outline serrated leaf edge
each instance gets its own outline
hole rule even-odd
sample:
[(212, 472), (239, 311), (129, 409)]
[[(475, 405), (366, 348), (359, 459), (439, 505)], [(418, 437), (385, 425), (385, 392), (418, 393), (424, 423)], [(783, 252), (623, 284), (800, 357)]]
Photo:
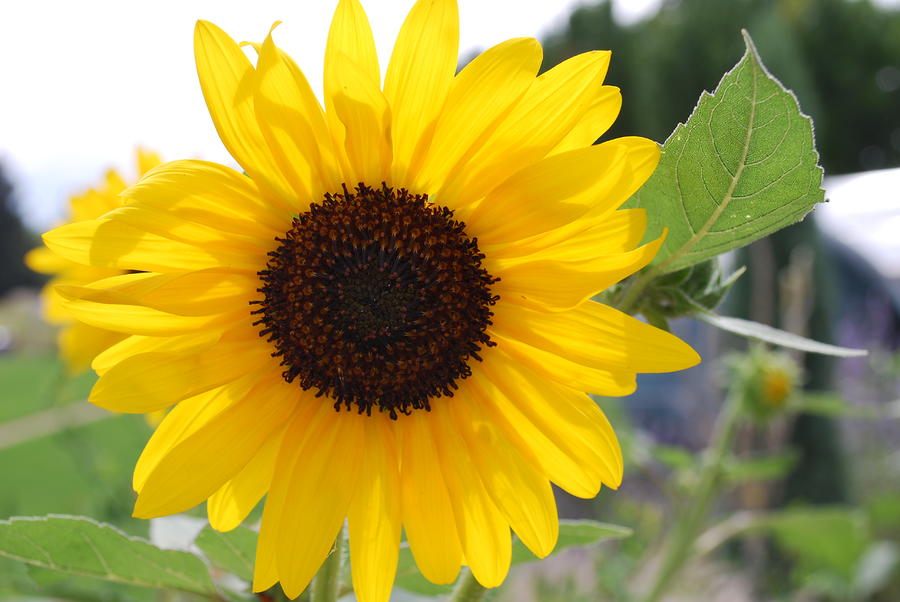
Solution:
[[(751, 139), (757, 104), (756, 94), (758, 77), (754, 71), (753, 78), (753, 98), (751, 102), (751, 111), (740, 159), (726, 193), (705, 223), (683, 244), (662, 261), (650, 268), (655, 274), (664, 274), (667, 268), (685, 256), (706, 236), (733, 199), (732, 195), (745, 167)], [(746, 29), (742, 29), (741, 33), (745, 43), (745, 53), (732, 69), (725, 73), (715, 91), (711, 94), (704, 90), (690, 115), (693, 115), (706, 98), (715, 98), (725, 80), (742, 66), (748, 57), (758, 69), (792, 99), (801, 119), (807, 121), (810, 125), (813, 137), (812, 151), (815, 155), (816, 167), (821, 175), (823, 171), (819, 163), (819, 154), (815, 146), (815, 134), (811, 118), (802, 112), (796, 95), (782, 84), (780, 80), (773, 76), (765, 66), (760, 57), (753, 41)], [(666, 145), (674, 137), (680, 134), (686, 126), (686, 122), (678, 125), (666, 141)], [(681, 207), (684, 212), (683, 201)]]
[[(146, 581), (128, 579), (111, 573), (108, 565), (94, 545), (83, 534), (79, 534), (89, 545), (106, 571), (105, 575), (65, 567), (56, 564), (43, 546), (34, 541), (28, 535), (16, 534), (23, 537), (37, 549), (47, 560), (42, 562), (12, 554), (0, 549), (0, 556), (31, 565), (72, 575), (105, 580), (124, 584), (185, 592), (218, 601), (223, 599), (214, 592), (193, 578), (147, 559), (147, 561), (167, 573), (185, 581), (197, 585), (197, 590)], [(0, 520), (0, 525), (12, 525), (18, 522), (46, 522), (56, 518), (90, 523), (100, 528), (106, 528), (129, 541), (139, 543), (155, 549), (160, 549), (145, 539), (129, 535), (113, 525), (95, 520), (89, 517), (58, 514), (50, 514), (46, 516), (34, 517), (23, 516)], [(179, 553), (174, 550), (163, 550), (165, 551)], [(183, 554), (193, 555), (187, 552), (179, 552)]]

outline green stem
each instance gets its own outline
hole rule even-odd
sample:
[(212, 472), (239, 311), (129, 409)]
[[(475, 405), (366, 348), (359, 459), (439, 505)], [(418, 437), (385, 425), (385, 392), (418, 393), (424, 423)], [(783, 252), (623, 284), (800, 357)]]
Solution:
[(340, 583), (344, 542), (344, 530), (342, 529), (337, 536), (331, 552), (317, 573), (313, 582), (311, 602), (336, 602)]
[(716, 422), (710, 444), (705, 453), (698, 484), (694, 490), (694, 494), (683, 507), (683, 511), (676, 516), (673, 527), (664, 541), (663, 559), (652, 586), (643, 601), (648, 602), (656, 602), (668, 588), (674, 578), (689, 559), (693, 556), (695, 541), (707, 515), (720, 490), (723, 464), (726, 457), (730, 452), (739, 420), (742, 399), (733, 391), (728, 397)]
[(482, 600), (488, 590), (479, 583), (468, 569), (462, 569), (465, 571), (453, 593), (450, 602), (478, 602)]
[(641, 294), (649, 283), (656, 277), (658, 271), (657, 266), (653, 266), (644, 270), (633, 276), (631, 281), (624, 288), (611, 305), (616, 308), (625, 313), (631, 315), (635, 314), (638, 308), (638, 303)]

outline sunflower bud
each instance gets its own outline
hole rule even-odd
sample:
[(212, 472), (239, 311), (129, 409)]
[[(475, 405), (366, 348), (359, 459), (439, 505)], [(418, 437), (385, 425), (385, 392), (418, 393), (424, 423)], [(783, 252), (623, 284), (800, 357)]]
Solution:
[(744, 408), (748, 414), (759, 420), (766, 420), (782, 411), (795, 393), (796, 386), (800, 381), (801, 372), (799, 367), (789, 355), (769, 350), (762, 346), (756, 346), (749, 353), (734, 355), (728, 363), (729, 371), (744, 400)]

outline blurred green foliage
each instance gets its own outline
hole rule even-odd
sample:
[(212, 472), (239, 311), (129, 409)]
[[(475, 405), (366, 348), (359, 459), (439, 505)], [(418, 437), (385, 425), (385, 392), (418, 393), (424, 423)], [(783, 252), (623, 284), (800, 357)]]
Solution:
[[(12, 355), (0, 358), (0, 382), (4, 383), (0, 397), (0, 421), (6, 426), (14, 424), (13, 420), (42, 413), (43, 419), (49, 423), (51, 435), (38, 428), (34, 437), (12, 446), (0, 442), (0, 516), (35, 515), (52, 513), (81, 514), (114, 523), (134, 534), (146, 534), (148, 522), (131, 518), (132, 505), (131, 474), (134, 464), (151, 431), (141, 416), (111, 414), (107, 417), (75, 428), (55, 420), (54, 409), (84, 400), (94, 379), (93, 375), (84, 375), (71, 381), (65, 378), (57, 359), (42, 356)], [(53, 374), (62, 376), (54, 380)]]
[[(83, 402), (95, 378), (92, 374), (84, 374), (72, 379), (67, 378), (59, 361), (52, 356), (19, 354), (0, 356), (0, 426), (23, 424), (18, 421), (39, 415), (50, 424), (52, 433), (44, 436), (40, 430), (32, 438), (8, 447), (0, 436), (0, 516), (59, 514), (82, 514), (115, 524), (132, 534), (147, 535), (149, 522), (131, 518), (133, 499), (130, 483), (133, 465), (150, 432), (142, 416), (116, 415), (77, 427), (69, 427), (55, 419), (55, 410)], [(152, 591), (123, 585), (112, 586), (96, 579), (68, 576), (0, 558), (0, 599), (18, 598), (22, 596), (49, 596), (70, 600), (99, 600), (111, 602), (122, 600), (151, 600), (156, 598)]]

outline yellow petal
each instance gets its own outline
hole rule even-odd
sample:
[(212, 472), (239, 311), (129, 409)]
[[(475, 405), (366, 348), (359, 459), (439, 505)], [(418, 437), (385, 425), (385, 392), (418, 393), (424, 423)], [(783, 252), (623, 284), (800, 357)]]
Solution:
[[(137, 229), (178, 241), (202, 247), (215, 252), (219, 251), (228, 254), (253, 256), (264, 258), (267, 252), (275, 248), (275, 241), (270, 237), (261, 239), (220, 230), (211, 225), (184, 219), (168, 211), (138, 202), (134, 202), (104, 215), (105, 219), (132, 226)], [(259, 263), (265, 262), (260, 258)]]
[[(353, 170), (350, 166), (344, 149), (346, 130), (334, 109), (334, 97), (341, 92), (341, 79), (345, 61), (348, 57), (364, 75), (367, 85), (374, 89), (380, 88), (380, 71), (370, 25), (363, 9), (358, 0), (340, 0), (334, 14), (330, 28), (325, 52), (324, 71), (324, 83), (326, 119), (338, 152), (338, 159), (348, 177)], [(352, 185), (357, 182), (348, 181)]]
[(601, 483), (615, 488), (620, 484), (622, 475), (621, 453), (614, 433), (592, 400), (584, 393), (547, 380), (511, 360), (502, 350), (493, 349), (482, 365), (483, 375), (473, 376), (472, 387), (487, 413), (515, 428), (507, 428), (507, 437), (526, 446), (543, 467), (550, 479), (575, 495), (590, 497), (597, 493)]
[[(450, 89), (443, 109), (436, 121), (434, 136), (421, 169), (410, 175), (410, 189), (433, 193), (446, 178), (447, 174), (452, 173), (473, 154), (496, 128), (509, 111), (522, 97), (533, 82), (541, 62), (542, 54), (540, 44), (532, 38), (518, 38), (501, 43), (479, 55), (456, 76)], [(453, 199), (440, 199), (452, 207)]]
[(218, 133), (224, 145), (255, 183), (266, 191), (268, 197), (288, 208), (297, 194), (275, 163), (257, 122), (253, 101), (256, 74), (251, 64), (237, 43), (218, 27), (206, 21), (197, 21), (194, 38), (196, 65), (201, 86), (209, 111)]
[(162, 160), (158, 153), (144, 148), (138, 148), (136, 152), (136, 160), (139, 175), (142, 175), (161, 164)]
[(530, 262), (515, 262), (509, 266), (502, 260), (491, 262), (486, 266), (490, 272), (500, 278), (500, 282), (494, 285), (495, 292), (503, 298), (519, 303), (555, 311), (565, 311), (574, 307), (646, 266), (656, 255), (664, 239), (664, 235), (658, 239), (629, 252), (597, 257), (583, 261), (563, 261), (541, 260)]
[(617, 211), (593, 211), (567, 225), (513, 244), (497, 245), (493, 246), (479, 245), (483, 252), (491, 259), (504, 259), (511, 265), (518, 261), (531, 261), (544, 259), (560, 261), (580, 261), (603, 255), (609, 255), (630, 251), (642, 240), (646, 229), (646, 212), (642, 209), (621, 209)]
[[(124, 303), (109, 302), (110, 291), (99, 291), (87, 287), (61, 286), (56, 289), (66, 300), (63, 305), (76, 319), (95, 327), (120, 333), (153, 336), (168, 336), (194, 333), (205, 329), (222, 328), (246, 317), (246, 309), (239, 307), (235, 312), (190, 316), (172, 314), (149, 307)], [(96, 293), (106, 297), (102, 301), (96, 301), (89, 298)]]
[(161, 311), (184, 316), (199, 316), (237, 311), (247, 313), (250, 301), (260, 296), (256, 291), (260, 284), (258, 277), (244, 274), (211, 270), (202, 270), (193, 272), (165, 274), (149, 272), (124, 274), (95, 281), (84, 287), (62, 286), (61, 290), (66, 298), (93, 301), (99, 303), (141, 305)]
[(619, 88), (612, 86), (603, 86), (591, 105), (569, 132), (556, 146), (549, 154), (555, 154), (586, 147), (591, 145), (609, 129), (617, 117), (621, 108), (622, 100)]
[(380, 87), (380, 70), (370, 25), (362, 5), (356, 0), (339, 0), (330, 26), (325, 54), (324, 79), (326, 99), (330, 99), (340, 91), (344, 57), (348, 58), (355, 63), (363, 76), (369, 79), (374, 86)]
[(447, 405), (465, 444), (470, 460), (492, 500), (524, 544), (538, 557), (543, 557), (550, 553), (555, 546), (558, 534), (558, 521), (555, 502), (549, 482), (545, 476), (537, 472), (521, 456), (494, 422), (486, 418), (479, 406), (473, 399), (464, 381), (453, 400)]
[(163, 418), (144, 448), (135, 466), (133, 477), (133, 489), (140, 493), (150, 474), (164, 457), (178, 444), (207, 424), (215, 417), (244, 397), (259, 380), (258, 376), (253, 374), (181, 401)]
[(610, 51), (595, 51), (580, 54), (565, 61), (539, 76), (491, 136), (472, 157), (468, 167), (448, 174), (449, 179), (439, 193), (439, 197), (456, 199), (461, 203), (476, 201), (503, 181), (510, 174), (544, 157), (566, 134), (588, 109), (600, 88), (610, 60)]
[(462, 550), (457, 533), (457, 527), (446, 483), (439, 467), (438, 450), (429, 430), (428, 422), (431, 417), (420, 412), (414, 412), (409, 416), (397, 421), (397, 427), (402, 442), (402, 461), (401, 498), (404, 529), (418, 568), (429, 581), (439, 584), (449, 584), (456, 580), (462, 560)]
[(275, 554), (274, 545), (270, 544), (266, 539), (274, 539), (274, 534), (272, 538), (264, 538), (262, 533), (258, 539), (253, 575), (252, 592), (263, 592), (274, 586), (278, 581), (277, 567), (276, 563), (277, 559)]
[(469, 232), (487, 245), (501, 244), (540, 234), (572, 222), (592, 210), (612, 211), (626, 201), (652, 173), (658, 161), (659, 149), (657, 143), (641, 138), (619, 138), (603, 144), (548, 157), (519, 171), (495, 189), (464, 219)]
[(385, 77), (384, 94), (392, 110), (393, 176), (396, 181), (405, 183), (407, 169), (423, 153), (435, 120), (443, 105), (453, 81), (457, 66), (459, 38), (459, 21), (456, 0), (418, 0), (409, 13), (399, 33)]
[[(306, 189), (307, 200), (317, 200), (326, 192), (338, 190), (341, 179), (340, 169), (331, 144), (331, 138), (325, 119), (323, 110), (302, 72), (289, 56), (277, 48), (270, 33), (259, 50), (258, 73), (255, 101), (261, 129), (267, 140), (276, 160), (297, 189)], [(298, 210), (305, 210), (307, 206), (299, 206)]]
[(237, 527), (260, 501), (267, 491), (270, 485), (281, 440), (281, 436), (270, 436), (249, 463), (210, 497), (207, 503), (207, 511), (211, 528), (221, 531), (228, 531)]
[(328, 553), (343, 522), (357, 485), (365, 448), (364, 421), (371, 418), (351, 412), (337, 412), (327, 400), (318, 399), (317, 413), (312, 420), (295, 421), (285, 434), (285, 441), (295, 448), (294, 453), (280, 453), (276, 473), (263, 516), (262, 531), (274, 530), (277, 538), (277, 569), (282, 586), (289, 599), (302, 593)]
[(439, 451), (440, 467), (449, 490), (454, 516), (458, 517), (457, 522), (458, 535), (467, 561), (475, 578), (484, 587), (496, 587), (500, 585), (508, 572), (511, 558), (511, 543), (509, 525), (494, 504), (479, 478), (469, 467), (471, 460), (456, 427), (453, 423), (446, 403), (434, 403), (428, 422)]
[(397, 567), (400, 535), (400, 499), (397, 446), (387, 417), (382, 415), (365, 418), (366, 444), (358, 487), (348, 511), (348, 528), (353, 586), (355, 595), (360, 602), (383, 602), (389, 599)]
[(491, 337), (511, 358), (545, 377), (578, 391), (605, 396), (628, 396), (636, 390), (636, 381), (634, 373), (602, 370), (573, 362), (567, 359), (494, 332), (490, 332)]
[(100, 353), (119, 342), (124, 338), (123, 334), (98, 328), (79, 322), (74, 322), (64, 327), (60, 332), (57, 339), (60, 355), (63, 359), (70, 374), (76, 374), (85, 370), (91, 365), (91, 361)]
[(352, 183), (367, 182), (372, 183), (386, 181), (389, 173), (392, 153), (390, 128), (391, 122), (390, 108), (380, 90), (360, 67), (356, 65), (350, 57), (344, 56), (339, 70), (333, 77), (338, 87), (332, 98), (335, 113), (345, 127), (344, 146), (351, 170), (346, 174), (346, 181)]
[(204, 426), (179, 443), (165, 455), (151, 473), (141, 490), (135, 505), (134, 517), (149, 518), (182, 512), (204, 501), (246, 465), (268, 439), (284, 428), (296, 406), (297, 388), (288, 386), (280, 378), (272, 382), (261, 382), (243, 398), (217, 415)]
[(575, 454), (565, 445), (566, 440), (556, 441), (556, 431), (540, 421), (535, 422), (519, 408), (518, 394), (513, 402), (489, 380), (483, 376), (473, 376), (470, 383), (473, 393), (483, 406), (484, 411), (503, 431), (524, 457), (529, 457), (551, 481), (573, 495), (584, 498), (593, 498), (598, 492), (604, 477), (612, 478), (612, 468), (604, 464), (595, 453), (588, 451), (580, 456)]
[(90, 219), (94, 219), (113, 209), (120, 207), (122, 204), (116, 192), (108, 193), (95, 190), (90, 190), (82, 194), (71, 197), (69, 201), (71, 221), (78, 221)]
[(43, 235), (46, 246), (59, 255), (74, 262), (99, 267), (115, 268), (123, 270), (162, 271), (194, 270), (219, 267), (258, 272), (265, 263), (265, 256), (218, 252), (155, 234), (118, 221), (98, 219), (71, 223), (57, 228)]
[(192, 350), (197, 350), (211, 346), (219, 340), (221, 333), (216, 331), (209, 331), (173, 337), (162, 337), (134, 335), (125, 338), (96, 356), (91, 364), (92, 369), (101, 375), (121, 361), (132, 356), (153, 351), (182, 352)]
[(253, 344), (242, 342), (238, 343), (220, 343), (208, 349), (192, 353), (149, 352), (127, 358), (115, 365), (100, 377), (92, 390), (89, 399), (94, 404), (109, 410), (128, 413), (144, 413), (165, 408), (179, 401), (235, 380), (264, 366), (275, 368), (278, 363), (270, 357), (270, 346), (260, 342)]
[(67, 324), (72, 320), (72, 316), (64, 306), (65, 300), (55, 289), (61, 283), (66, 282), (66, 280), (59, 278), (53, 278), (49, 283), (42, 288), (41, 294), (42, 312), (43, 318), (52, 324)]
[(270, 241), (290, 228), (290, 208), (273, 207), (271, 203), (265, 200), (253, 180), (225, 166), (198, 160), (180, 160), (164, 164), (147, 173), (138, 183), (122, 192), (122, 197), (164, 211), (185, 220), (208, 225), (224, 232)]
[(54, 274), (66, 269), (71, 264), (45, 247), (39, 247), (29, 251), (24, 258), (25, 264), (32, 270), (44, 274)]
[(302, 445), (312, 423), (318, 413), (326, 409), (319, 399), (303, 397), (299, 402), (291, 422), (286, 427), (276, 457), (273, 475), (264, 509), (263, 517), (257, 544), (253, 584), (253, 591), (258, 592), (266, 590), (282, 578), (278, 566), (278, 551), (279, 539), (283, 525), (281, 521), (285, 511), (292, 512), (296, 508), (286, 496), (291, 483), (286, 472), (292, 470), (298, 454), (302, 451)]
[(686, 369), (700, 362), (700, 358), (692, 348), (675, 336), (636, 319), (613, 308), (591, 301), (569, 311), (551, 313), (527, 308), (500, 300), (494, 311), (494, 329), (503, 335), (585, 365), (614, 371), (643, 372), (668, 372)]

